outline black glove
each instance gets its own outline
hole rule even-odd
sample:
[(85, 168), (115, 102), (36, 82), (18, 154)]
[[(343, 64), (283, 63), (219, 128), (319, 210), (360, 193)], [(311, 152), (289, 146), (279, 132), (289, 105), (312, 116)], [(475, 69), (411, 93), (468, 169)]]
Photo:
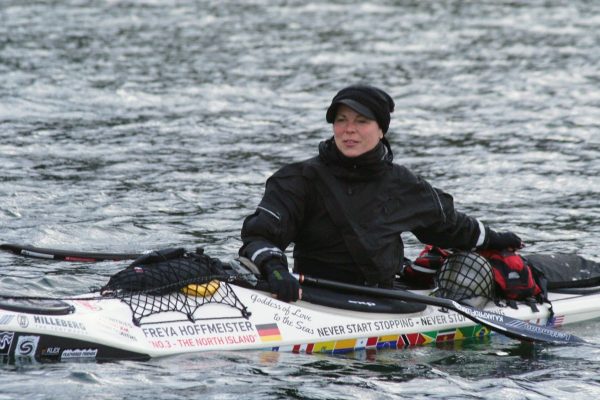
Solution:
[(524, 245), (520, 237), (512, 232), (496, 232), (490, 228), (486, 227), (486, 237), (483, 245), (478, 249), (485, 250), (502, 250), (509, 249), (514, 250), (521, 249)]
[(287, 267), (277, 262), (269, 261), (263, 268), (266, 274), (271, 293), (276, 295), (277, 299), (285, 302), (296, 301), (299, 299), (300, 286), (299, 281), (290, 274)]

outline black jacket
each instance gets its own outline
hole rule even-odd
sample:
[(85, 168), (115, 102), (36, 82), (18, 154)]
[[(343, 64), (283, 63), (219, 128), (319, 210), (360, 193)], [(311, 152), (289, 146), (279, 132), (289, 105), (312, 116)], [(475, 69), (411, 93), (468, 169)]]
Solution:
[[(473, 249), (478, 243), (482, 226), (477, 220), (455, 210), (452, 197), (414, 174), (403, 166), (392, 163), (393, 155), (385, 139), (374, 150), (355, 158), (348, 158), (342, 155), (331, 139), (319, 144), (319, 156), (283, 167), (267, 180), (265, 193), (255, 213), (245, 219), (241, 235), (244, 242), (239, 254), (250, 259), (262, 270), (266, 262), (278, 262), (288, 265), (284, 250), (294, 242), (294, 267), (296, 272), (313, 276), (360, 284), (390, 286), (403, 260), (403, 244), (400, 233), (411, 232), (422, 242), (446, 248)], [(339, 223), (342, 218), (346, 220), (345, 224)]]

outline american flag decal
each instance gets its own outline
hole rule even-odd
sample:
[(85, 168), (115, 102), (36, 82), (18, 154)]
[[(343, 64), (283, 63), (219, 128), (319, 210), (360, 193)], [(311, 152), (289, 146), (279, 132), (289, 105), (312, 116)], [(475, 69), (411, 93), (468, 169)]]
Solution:
[(553, 327), (559, 327), (563, 325), (565, 317), (566, 316), (562, 315), (557, 316), (555, 315), (548, 321), (547, 325)]

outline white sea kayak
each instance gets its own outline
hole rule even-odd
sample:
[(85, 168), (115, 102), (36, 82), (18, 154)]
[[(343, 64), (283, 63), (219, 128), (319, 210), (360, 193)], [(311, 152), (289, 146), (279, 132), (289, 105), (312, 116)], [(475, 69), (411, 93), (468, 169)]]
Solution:
[[(0, 302), (0, 358), (11, 361), (24, 359), (41, 361), (143, 359), (206, 351), (224, 351), (260, 349), (301, 353), (335, 353), (366, 349), (398, 348), (457, 340), (488, 335), (491, 330), (458, 313), (430, 305), (417, 312), (402, 313), (356, 311), (315, 304), (305, 301), (285, 303), (272, 298), (270, 294), (223, 282), (216, 292), (205, 297), (190, 296), (180, 292), (159, 296), (141, 296), (132, 301), (88, 295), (59, 300), (4, 297)], [(529, 305), (521, 304), (515, 309), (488, 303), (485, 310), (540, 325), (561, 329), (565, 325), (600, 318), (600, 292), (591, 289), (587, 294), (550, 293), (553, 310), (552, 317), (547, 304), (539, 304), (537, 313)], [(148, 302), (177, 306), (178, 311), (162, 311), (145, 315), (144, 311)], [(210, 302), (211, 297), (218, 297), (226, 301)], [(362, 298), (358, 302), (369, 303)], [(370, 304), (361, 304), (368, 309)], [(422, 291), (414, 293), (429, 294)]]

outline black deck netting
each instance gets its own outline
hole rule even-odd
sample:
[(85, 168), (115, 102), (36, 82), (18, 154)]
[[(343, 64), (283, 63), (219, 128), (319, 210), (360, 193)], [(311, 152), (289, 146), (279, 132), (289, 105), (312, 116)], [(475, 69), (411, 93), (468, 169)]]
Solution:
[(448, 298), (453, 300), (460, 301), (477, 297), (483, 297), (487, 299), (493, 299), (494, 281), (492, 268), (488, 261), (483, 257), (476, 253), (468, 252), (458, 252), (452, 254), (447, 258), (435, 277), (436, 287), (435, 295), (438, 297)]
[(228, 283), (223, 281), (219, 281), (219, 286), (217, 291), (210, 295), (202, 296), (191, 295), (183, 293), (180, 288), (167, 294), (159, 295), (146, 292), (136, 292), (122, 291), (114, 292), (109, 295), (119, 299), (128, 305), (132, 311), (133, 315), (132, 320), (135, 325), (139, 326), (143, 324), (143, 319), (155, 314), (167, 312), (175, 312), (183, 314), (187, 320), (194, 322), (202, 317), (196, 316), (196, 311), (204, 305), (212, 303), (228, 305), (240, 311), (242, 317), (247, 318), (250, 314), (246, 307), (239, 299)]
[(239, 310), (243, 317), (247, 318), (250, 314), (246, 307), (238, 298), (229, 283), (234, 283), (241, 277), (231, 273), (226, 266), (217, 259), (206, 256), (202, 252), (188, 253), (181, 249), (168, 249), (146, 255), (135, 261), (123, 270), (112, 276), (107, 284), (100, 289), (103, 296), (120, 299), (132, 309), (134, 325), (141, 325), (143, 319), (155, 314), (166, 312), (174, 312), (183, 314), (189, 320), (193, 322), (198, 319), (196, 312), (199, 308), (207, 304), (224, 304)]

